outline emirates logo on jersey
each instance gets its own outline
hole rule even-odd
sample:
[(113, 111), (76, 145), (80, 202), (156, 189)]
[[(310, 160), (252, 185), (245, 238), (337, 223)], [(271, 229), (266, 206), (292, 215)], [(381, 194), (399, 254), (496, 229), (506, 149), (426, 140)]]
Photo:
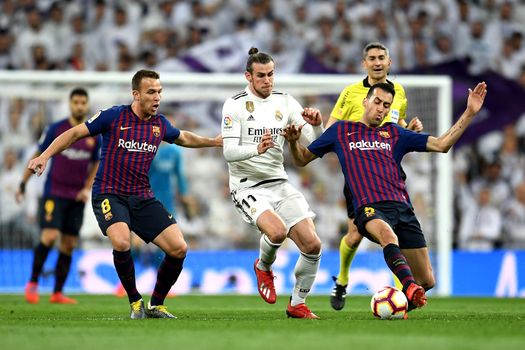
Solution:
[(160, 135), (160, 127), (158, 126), (152, 126), (152, 130), (153, 134), (155, 137), (159, 137)]

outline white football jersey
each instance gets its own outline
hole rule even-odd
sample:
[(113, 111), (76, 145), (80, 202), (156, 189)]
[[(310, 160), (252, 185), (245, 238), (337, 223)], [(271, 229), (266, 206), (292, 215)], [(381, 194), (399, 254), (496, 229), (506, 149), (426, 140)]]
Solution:
[[(224, 103), (222, 114), (222, 124), (221, 128), (225, 146), (224, 150), (226, 159), (231, 158), (226, 156), (226, 152), (234, 152), (238, 159), (228, 161), (231, 191), (253, 186), (266, 180), (282, 179), (286, 180), (288, 176), (283, 166), (283, 150), (285, 139), (281, 134), (284, 127), (293, 124), (298, 126), (306, 123), (302, 130), (301, 138), (306, 139), (309, 144), (322, 133), (322, 127), (313, 127), (305, 122), (301, 114), (304, 108), (291, 96), (285, 93), (274, 91), (265, 99), (255, 96), (247, 86), (245, 91), (230, 98)], [(275, 146), (269, 149), (265, 153), (258, 155), (257, 146), (266, 130), (270, 130)]]

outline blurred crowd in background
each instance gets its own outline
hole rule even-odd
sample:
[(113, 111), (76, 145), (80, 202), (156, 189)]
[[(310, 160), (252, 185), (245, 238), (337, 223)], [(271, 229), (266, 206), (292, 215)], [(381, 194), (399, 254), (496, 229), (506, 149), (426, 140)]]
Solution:
[[(248, 50), (252, 45), (273, 55), (277, 65), (277, 73), (308, 73), (315, 72), (365, 74), (361, 68), (361, 50), (368, 41), (380, 41), (390, 48), (393, 74), (459, 59), (467, 60), (469, 73), (476, 75), (490, 70), (519, 83), (525, 90), (525, 1), (483, 0), (368, 0), (292, 0), (288, 1), (266, 0), (243, 1), (239, 0), (148, 1), (74, 0), (64, 1), (0, 0), (0, 70), (134, 71), (143, 67), (165, 72), (243, 72)], [(456, 248), (487, 250), (503, 247), (525, 249), (525, 120), (498, 128), (474, 143), (454, 151), (455, 205), (454, 243)], [(0, 105), (0, 247), (32, 247), (38, 236), (36, 221), (36, 205), (42, 180), (31, 179), (26, 192), (32, 194), (22, 206), (14, 203), (14, 195), (25, 164), (34, 151), (36, 143), (45, 125), (67, 115), (67, 109), (61, 114), (36, 101), (2, 98)], [(176, 217), (193, 249), (254, 248), (259, 237), (237, 214), (229, 196), (227, 167), (220, 150), (184, 150), (190, 198), (178, 212)], [(300, 169), (288, 164), (291, 183), (302, 189), (317, 216), (317, 230), (327, 249), (337, 247), (346, 223), (346, 211), (342, 194), (343, 181), (337, 161), (334, 156)], [(178, 127), (210, 135), (220, 132), (218, 122), (201, 119), (204, 114), (197, 106), (172, 106), (166, 113), (174, 116)], [(405, 166), (416, 212), (430, 210), (418, 194), (428, 193), (431, 168), (409, 158)], [(106, 244), (94, 219), (88, 215), (83, 229), (84, 247)], [(332, 100), (319, 102), (324, 116), (328, 117), (337, 95)], [(422, 222), (424, 228), (432, 226)]]
[[(524, 78), (525, 49), (523, 42), (525, 19), (525, 2), (504, 0), (294, 0), (287, 1), (267, 0), (194, 0), (190, 1), (170, 0), (145, 1), (141, 0), (71, 0), (67, 1), (37, 0), (2, 0), (0, 11), (0, 69), (128, 71), (146, 67), (165, 72), (191, 71), (197, 69), (217, 70), (239, 72), (250, 45), (258, 47), (263, 51), (271, 52), (280, 64), (280, 72), (296, 73), (309, 68), (303, 66), (304, 56), (310, 54), (328, 69), (343, 73), (360, 73), (360, 55), (364, 42), (379, 41), (391, 48), (392, 72), (402, 72), (418, 66), (432, 65), (457, 58), (467, 57), (471, 59), (470, 69), (474, 74), (490, 68), (511, 79)], [(229, 58), (218, 62), (203, 62), (212, 51), (211, 58)], [(213, 52), (218, 47), (222, 48), (220, 53)]]

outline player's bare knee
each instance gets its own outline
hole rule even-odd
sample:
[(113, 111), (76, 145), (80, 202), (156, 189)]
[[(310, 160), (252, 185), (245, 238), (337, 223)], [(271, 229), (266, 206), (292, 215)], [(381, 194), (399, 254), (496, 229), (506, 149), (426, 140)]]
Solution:
[(362, 240), (363, 237), (360, 235), (357, 229), (358, 228), (355, 228), (348, 232), (346, 239), (346, 241), (347, 245), (351, 248), (357, 248)]
[(111, 240), (113, 247), (113, 249), (117, 251), (121, 251), (122, 252), (127, 251), (131, 249), (131, 242), (130, 240), (122, 239), (113, 239)]
[(66, 241), (61, 241), (59, 250), (64, 253), (68, 255), (71, 255), (73, 251), (76, 247), (77, 245), (77, 241), (69, 240), (64, 240)]
[(167, 251), (165, 251), (166, 254), (174, 258), (178, 258), (181, 259), (186, 257), (187, 252), (188, 248), (186, 243), (184, 242), (182, 243), (172, 247)]
[(266, 233), (271, 242), (278, 244), (283, 243), (287, 236), (286, 228), (283, 226), (281, 227), (276, 227)]
[(59, 235), (58, 231), (52, 230), (46, 230), (42, 233), (41, 237), (41, 241), (44, 245), (49, 246), (50, 246), (54, 245)]
[(321, 251), (322, 245), (320, 240), (317, 236), (316, 239), (311, 241), (304, 245), (304, 247), (302, 249), (303, 252), (307, 254), (309, 254), (318, 255)]
[(397, 237), (391, 230), (386, 229), (379, 231), (379, 240), (381, 244), (383, 247), (389, 244), (394, 244), (399, 245)]
[(41, 243), (45, 246), (50, 247), (54, 246), (55, 243), (57, 239), (55, 237), (54, 239), (46, 237), (41, 239)]

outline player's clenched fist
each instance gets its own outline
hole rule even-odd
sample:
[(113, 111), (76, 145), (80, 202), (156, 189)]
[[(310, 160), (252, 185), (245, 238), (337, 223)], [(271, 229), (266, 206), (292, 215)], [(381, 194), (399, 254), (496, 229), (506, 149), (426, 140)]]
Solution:
[(28, 164), (28, 168), (34, 172), (38, 177), (42, 174), (46, 167), (47, 159), (44, 158), (40, 156), (39, 157), (32, 159)]

